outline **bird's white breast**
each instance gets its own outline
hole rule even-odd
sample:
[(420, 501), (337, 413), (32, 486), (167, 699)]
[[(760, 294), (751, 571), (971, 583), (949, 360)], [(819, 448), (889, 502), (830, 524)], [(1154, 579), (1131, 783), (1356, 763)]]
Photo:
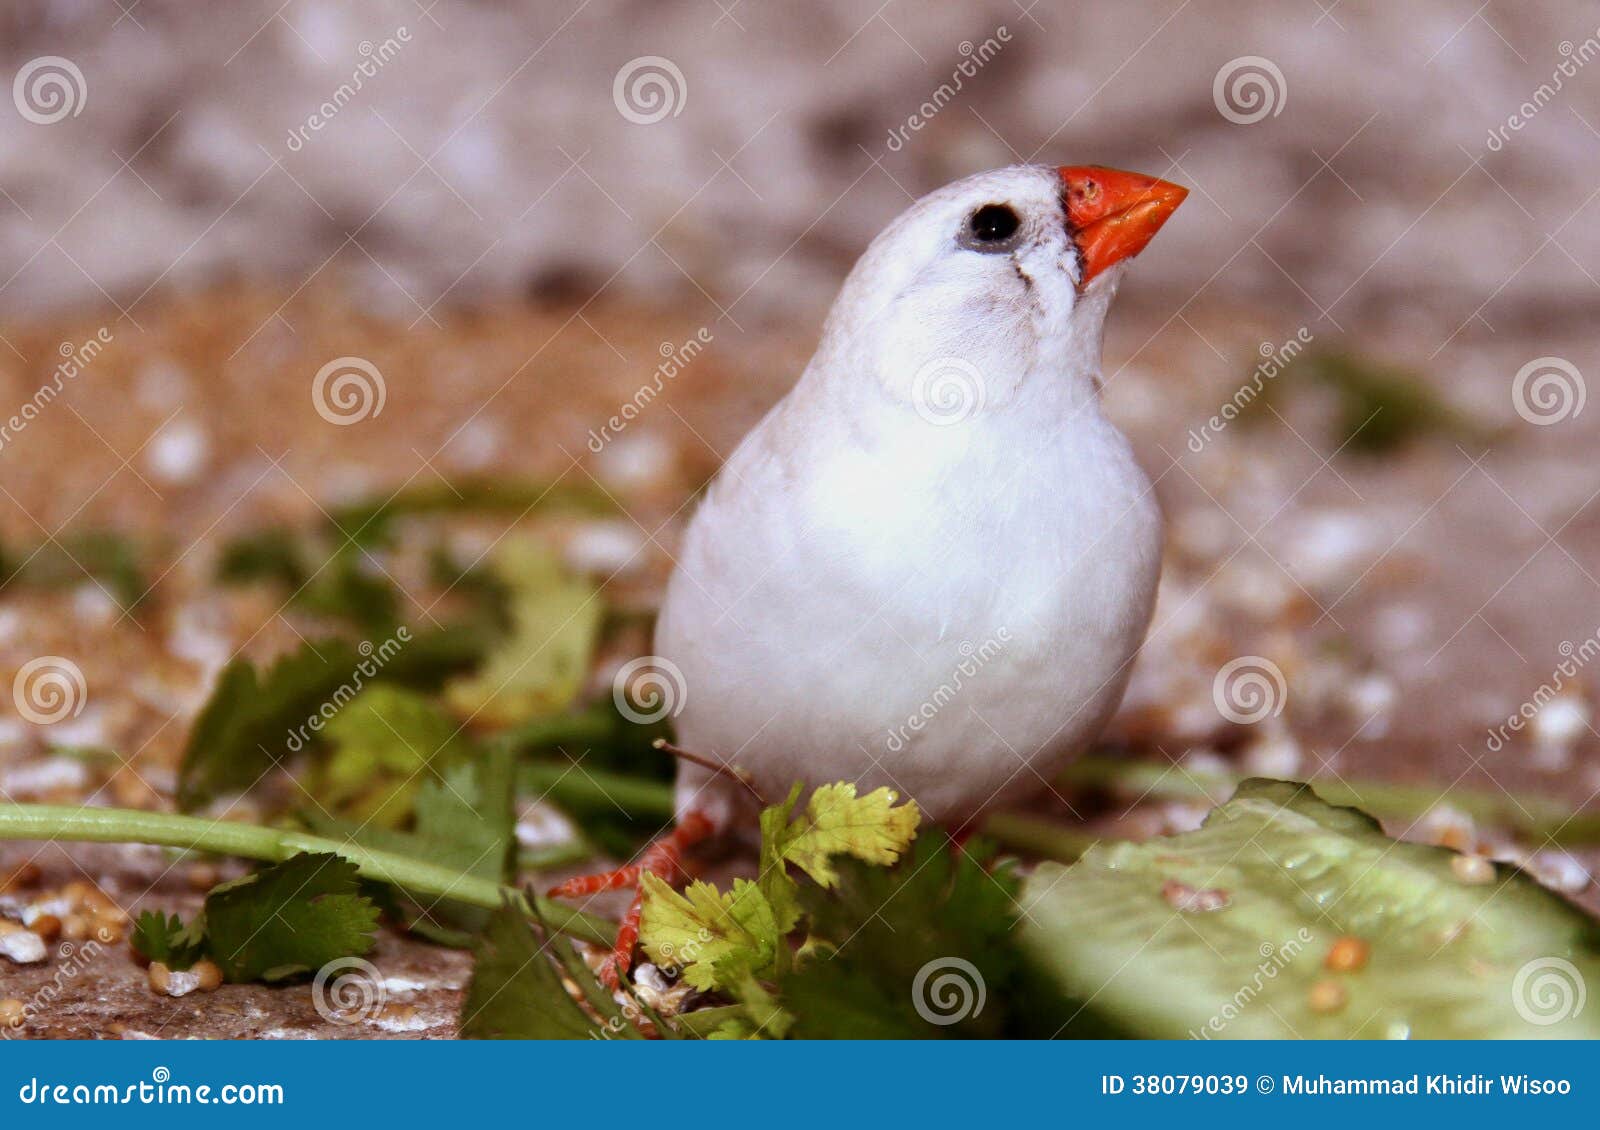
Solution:
[[(844, 423), (818, 429), (817, 414), (781, 405), (744, 442), (722, 471), (689, 527), (658, 627), (656, 650), (682, 668), (686, 690), (677, 730), (685, 748), (730, 761), (750, 775), (765, 798), (780, 798), (795, 780), (812, 786), (840, 779), (887, 786), (916, 799), (934, 819), (956, 823), (1007, 799), (1039, 790), (1098, 730), (1120, 699), (1133, 658), (1148, 622), (1159, 566), (1160, 519), (1149, 485), (1122, 436), (1089, 404), (1055, 427), (971, 421), (939, 427), (917, 418), (875, 433), (867, 444)], [(680, 808), (707, 808), (715, 818), (732, 819), (729, 783), (688, 765), (680, 778)]]

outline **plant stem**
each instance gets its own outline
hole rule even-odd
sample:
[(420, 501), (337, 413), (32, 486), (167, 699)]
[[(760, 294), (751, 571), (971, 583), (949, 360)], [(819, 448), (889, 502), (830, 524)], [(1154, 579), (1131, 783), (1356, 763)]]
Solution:
[(580, 810), (621, 808), (632, 818), (671, 818), (674, 813), (674, 791), (671, 783), (643, 779), (596, 769), (575, 769), (573, 765), (530, 761), (518, 769), (520, 790), (534, 793)]
[(983, 822), (981, 834), (1006, 848), (1043, 858), (1066, 862), (1074, 861), (1099, 839), (1094, 835), (1051, 819), (1011, 811), (991, 813)]
[(593, 745), (608, 741), (615, 737), (618, 723), (616, 714), (600, 709), (591, 709), (583, 712), (562, 714), (551, 717), (537, 718), (495, 736), (494, 740), (505, 744), (517, 751), (537, 749), (566, 743), (576, 745)]
[(612, 943), (614, 924), (543, 898), (415, 858), (296, 831), (141, 810), (43, 805), (0, 804), (0, 840), (19, 840), (140, 843), (243, 857), (273, 864), (300, 852), (334, 853), (352, 862), (366, 878), (393, 884), (413, 894), (445, 898), (494, 910), (508, 901), (529, 916), (536, 914), (553, 930), (604, 945)]

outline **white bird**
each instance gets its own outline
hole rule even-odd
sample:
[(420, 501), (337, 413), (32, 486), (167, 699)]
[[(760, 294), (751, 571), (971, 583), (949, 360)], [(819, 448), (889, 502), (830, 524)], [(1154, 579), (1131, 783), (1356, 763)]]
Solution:
[[(678, 832), (630, 868), (676, 870), (677, 851), (696, 838), (746, 826), (752, 799), (740, 776), (765, 798), (780, 799), (793, 783), (883, 785), (915, 800), (929, 818), (958, 829), (990, 809), (1040, 789), (1095, 736), (1117, 706), (1150, 619), (1160, 564), (1161, 518), (1148, 479), (1099, 403), (1103, 323), (1127, 259), (1142, 249), (1187, 194), (1184, 188), (1149, 177), (1096, 167), (1017, 166), (968, 177), (919, 199), (875, 239), (850, 273), (825, 323), (819, 348), (795, 386), (746, 437), (718, 473), (688, 527), (659, 619), (654, 648), (675, 681), (678, 744), (725, 772), (682, 761), (677, 786)], [(568, 884), (559, 893), (587, 893), (595, 884)]]
[[(969, 177), (921, 198), (877, 237), (850, 273), (823, 329), (821, 344), (794, 389), (749, 433), (718, 474), (688, 528), (660, 617), (655, 649), (683, 672), (679, 745), (743, 772), (766, 798), (781, 798), (793, 782), (858, 781), (863, 789), (886, 785), (911, 798), (934, 820), (957, 828), (989, 808), (1038, 790), (1096, 735), (1118, 704), (1151, 614), (1160, 561), (1160, 516), (1148, 479), (1099, 403), (1103, 324), (1126, 258), (1143, 248), (1187, 192), (1151, 178), (1095, 168), (1014, 167)], [(687, 761), (679, 766), (678, 813), (700, 812), (720, 831), (734, 821), (748, 793), (732, 779)]]

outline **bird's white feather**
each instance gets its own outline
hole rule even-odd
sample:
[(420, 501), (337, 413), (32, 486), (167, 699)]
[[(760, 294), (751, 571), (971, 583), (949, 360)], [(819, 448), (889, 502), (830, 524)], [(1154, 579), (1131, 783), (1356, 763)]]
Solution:
[[(1160, 519), (1147, 479), (1098, 401), (1102, 323), (1121, 270), (1114, 267), (1082, 290), (1054, 169), (1019, 167), (971, 177), (923, 198), (880, 235), (852, 271), (828, 320), (817, 353), (792, 392), (747, 436), (715, 479), (688, 528), (659, 622), (656, 650), (683, 670), (686, 693), (677, 723), (680, 745), (743, 770), (767, 798), (781, 797), (791, 783), (854, 780), (914, 797), (932, 818), (954, 824), (1040, 788), (1095, 735), (1116, 707), (1150, 616), (1159, 567)], [(1007, 203), (1022, 217), (1022, 238), (1012, 254), (978, 254), (954, 238), (968, 215), (986, 203)], [(748, 798), (735, 783), (686, 762), (680, 771), (679, 802), (728, 825)]]

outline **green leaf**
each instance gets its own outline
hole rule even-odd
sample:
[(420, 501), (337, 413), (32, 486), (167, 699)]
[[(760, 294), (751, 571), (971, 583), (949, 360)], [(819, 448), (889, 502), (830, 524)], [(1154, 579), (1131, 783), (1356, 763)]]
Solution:
[[(283, 759), (301, 750), (316, 734), (308, 728), (313, 717), (320, 729), (325, 702), (338, 709), (354, 698), (359, 688), (347, 684), (358, 658), (353, 648), (343, 643), (325, 642), (315, 650), (308, 644), (280, 659), (262, 673), (246, 659), (236, 659), (223, 668), (217, 684), (194, 725), (179, 771), (178, 792), (180, 807), (192, 810), (222, 792), (248, 789)], [(341, 689), (340, 702), (329, 701)]]
[(310, 779), (310, 790), (321, 806), (361, 822), (393, 828), (410, 816), (416, 793), (443, 768), (470, 759), (471, 752), (456, 723), (426, 697), (397, 687), (378, 684), (363, 691), (329, 721), (323, 733), (332, 750)]
[(643, 899), (641, 930), (645, 950), (658, 965), (683, 968), (684, 979), (695, 988), (710, 989), (729, 985), (746, 973), (767, 971), (772, 965), (781, 939), (771, 908), (758, 886), (746, 879), (735, 879), (732, 891), (725, 893), (702, 881), (691, 883), (681, 895), (657, 876), (647, 871), (640, 882)]
[(786, 869), (792, 862), (825, 889), (838, 883), (835, 857), (850, 857), (869, 864), (893, 865), (914, 839), (920, 815), (914, 802), (896, 806), (897, 795), (884, 787), (858, 798), (853, 784), (839, 783), (816, 788), (802, 814), (793, 817), (803, 787), (796, 783), (783, 803), (766, 808), (760, 819), (762, 838), (758, 881), (737, 880), (731, 893), (722, 893), (708, 883), (696, 882), (680, 896), (655, 876), (645, 875), (641, 939), (647, 953), (660, 964), (685, 967), (685, 980), (699, 988), (727, 987), (733, 979), (745, 974), (782, 974), (789, 955), (785, 938), (800, 922), (799, 888)]
[(565, 573), (551, 550), (535, 537), (517, 536), (504, 540), (493, 559), (494, 573), (510, 590), (511, 632), (490, 653), (479, 673), (456, 681), (446, 687), (446, 699), (451, 708), (480, 727), (511, 726), (564, 710), (577, 696), (589, 674), (590, 658), (605, 610), (595, 587)]
[(685, 1014), (681, 1019), (690, 1031), (712, 1040), (739, 1040), (784, 1039), (794, 1027), (795, 1018), (752, 974), (744, 973), (734, 979), (730, 989), (740, 1003), (732, 1008), (711, 1010), (721, 1015), (712, 1023), (692, 1021), (693, 1013)]
[(760, 830), (761, 838), (758, 868), (758, 883), (772, 910), (777, 931), (782, 936), (786, 936), (797, 927), (801, 914), (798, 896), (798, 886), (788, 872), (782, 851), (788, 841), (790, 825), (803, 785), (797, 781), (783, 802), (765, 808), (760, 815)]
[(314, 970), (335, 959), (370, 951), (379, 910), (360, 892), (356, 865), (336, 855), (300, 853), (285, 861), (213, 889), (206, 897), (204, 915), (207, 947), (229, 981), (278, 980)]
[[(898, 794), (884, 787), (857, 798), (855, 784), (844, 782), (817, 787), (799, 819), (780, 827), (776, 821), (770, 823), (773, 840), (772, 855), (800, 868), (822, 887), (831, 887), (838, 879), (831, 860), (840, 855), (883, 866), (893, 865), (915, 837), (921, 814), (913, 801), (897, 806)], [(791, 809), (796, 797), (793, 792), (784, 807)], [(770, 824), (763, 822), (764, 841)]]
[(796, 1017), (794, 1034), (802, 1038), (913, 1038), (1051, 1034), (1060, 1023), (1059, 992), (1039, 991), (1015, 943), (1018, 881), (1008, 866), (990, 872), (981, 862), (988, 850), (979, 842), (960, 850), (941, 837), (919, 840), (908, 857), (891, 870), (846, 860), (836, 890), (804, 889), (802, 901), (811, 932), (796, 970), (781, 982), (784, 1004)]
[(90, 529), (75, 531), (50, 540), (25, 553), (14, 563), (8, 555), (0, 554), (0, 593), (13, 584), (46, 590), (76, 587), (87, 583), (100, 585), (125, 610), (136, 609), (148, 592), (139, 549), (130, 537), (111, 529)]
[[(414, 802), (414, 831), (401, 831), (370, 822), (362, 824), (330, 817), (315, 809), (304, 810), (300, 817), (320, 834), (349, 841), (368, 848), (423, 859), (502, 884), (511, 878), (514, 845), (514, 801), (515, 759), (512, 751), (503, 747), (470, 752), (468, 758), (417, 784)], [(409, 929), (438, 943), (461, 947), (486, 925), (489, 911), (445, 898), (417, 898), (414, 902), (389, 900), (385, 908), (391, 917), (404, 918)]]
[(449, 628), (417, 634), (402, 626), (386, 640), (356, 648), (342, 641), (320, 641), (284, 656), (263, 671), (242, 657), (226, 665), (192, 729), (179, 770), (178, 797), (181, 808), (191, 811), (224, 792), (247, 790), (273, 769), (319, 740), (329, 719), (355, 699), (365, 685), (378, 681), (421, 687), (436, 685), (444, 676), (477, 659), (484, 640), (474, 631)]
[(398, 624), (402, 597), (398, 587), (378, 570), (373, 560), (365, 551), (351, 548), (336, 552), (294, 595), (294, 603), (309, 612), (330, 618), (343, 619), (371, 634), (387, 634)]
[[(494, 912), (475, 950), (474, 969), (461, 1014), (461, 1036), (471, 1039), (528, 1039), (532, 1040), (608, 1038), (638, 1038), (638, 1032), (588, 973), (560, 960), (559, 950), (570, 948), (565, 940), (556, 938), (541, 942), (524, 918), (509, 907)], [(562, 983), (562, 971), (577, 984), (593, 986), (584, 996), (600, 1017), (598, 1024), (574, 999)]]
[(272, 527), (235, 537), (224, 544), (218, 558), (216, 569), (217, 578), (222, 584), (239, 585), (261, 582), (273, 582), (292, 592), (300, 588), (307, 580), (310, 572), (299, 539), (290, 531), (282, 527)]
[(187, 927), (176, 914), (168, 916), (158, 911), (144, 911), (136, 919), (130, 941), (133, 949), (150, 962), (159, 962), (175, 970), (186, 970), (204, 955), (204, 924), (203, 916)]
[(396, 522), (405, 517), (489, 512), (510, 513), (520, 518), (533, 512), (562, 509), (591, 514), (614, 514), (617, 504), (601, 489), (586, 483), (561, 481), (547, 484), (481, 479), (469, 479), (455, 482), (415, 486), (340, 507), (333, 512), (329, 523), (334, 534), (359, 546), (383, 545), (393, 539)]
[[(1308, 785), (1250, 780), (1197, 831), (1155, 841), (1096, 846), (1071, 867), (1043, 863), (1025, 885), (1023, 941), (1063, 986), (1129, 1033), (1147, 1037), (1328, 1038), (1403, 1036), (1433, 1038), (1600, 1037), (1600, 1010), (1575, 1008), (1587, 986), (1600, 985), (1600, 955), (1592, 920), (1521, 873), (1438, 848), (1390, 840), (1365, 813), (1322, 803)], [(1369, 947), (1364, 967), (1348, 972), (1329, 971), (1327, 955), (1341, 937)]]

